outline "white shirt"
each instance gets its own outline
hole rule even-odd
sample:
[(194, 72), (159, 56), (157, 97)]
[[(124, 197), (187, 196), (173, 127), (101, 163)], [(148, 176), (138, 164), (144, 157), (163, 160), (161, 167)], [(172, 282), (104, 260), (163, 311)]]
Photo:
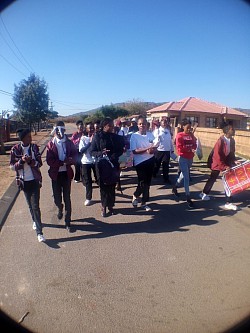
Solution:
[[(53, 140), (57, 148), (58, 152), (58, 156), (60, 161), (64, 161), (66, 157), (66, 147), (65, 140), (66, 142), (66, 137), (64, 136), (61, 140), (55, 136)], [(65, 164), (64, 165), (59, 167), (59, 172), (67, 171), (67, 168)]]
[(169, 129), (165, 128), (164, 128), (160, 126), (159, 129), (155, 130), (153, 133), (155, 137), (156, 138), (157, 138), (159, 143), (159, 147), (156, 149), (159, 151), (174, 151), (174, 149), (172, 141), (172, 137), (170, 132)]
[(226, 145), (226, 156), (229, 155), (230, 151), (230, 138), (228, 138), (224, 136), (224, 141)]
[[(85, 153), (83, 155), (81, 161), (82, 164), (90, 164), (94, 163), (94, 160), (92, 156), (90, 155), (89, 150), (90, 146)], [(90, 137), (86, 136), (82, 136), (79, 143), (79, 152), (80, 152), (82, 148), (86, 147), (90, 142)]]
[[(34, 180), (33, 172), (32, 172), (31, 168), (26, 161), (23, 166), (24, 169), (23, 170), (24, 181), (29, 181)], [(25, 148), (22, 144), (23, 153), (24, 155), (28, 155), (29, 157), (29, 151), (30, 145), (26, 147)], [(31, 156), (33, 160), (32, 152), (33, 153), (31, 150)]]
[[(157, 141), (151, 132), (147, 132), (146, 135), (142, 135), (138, 132), (131, 134), (130, 143), (130, 150), (132, 151), (139, 148), (150, 148), (151, 145), (157, 143)], [(146, 152), (139, 154), (133, 154), (134, 162), (134, 164), (135, 166), (153, 157), (155, 155), (153, 154), (149, 154), (146, 150)]]
[(119, 130), (118, 135), (125, 136), (127, 136), (129, 131), (129, 128), (125, 126), (124, 128), (123, 125), (120, 129), (120, 132)]

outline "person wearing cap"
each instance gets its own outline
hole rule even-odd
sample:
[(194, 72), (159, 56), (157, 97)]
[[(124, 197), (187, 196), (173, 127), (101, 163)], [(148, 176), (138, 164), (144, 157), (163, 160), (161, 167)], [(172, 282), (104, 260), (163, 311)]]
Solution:
[(80, 140), (83, 134), (84, 129), (83, 122), (82, 120), (78, 120), (76, 123), (77, 129), (77, 131), (72, 134), (71, 139), (71, 140), (74, 144), (78, 152), (77, 159), (75, 166), (75, 173), (74, 180), (76, 183), (80, 183), (81, 181), (81, 161), (82, 155), (79, 151), (79, 146)]
[(131, 134), (137, 132), (138, 132), (139, 129), (137, 125), (136, 118), (132, 118), (131, 123), (131, 127), (130, 125), (128, 133)]
[(67, 230), (71, 233), (71, 215), (72, 211), (71, 204), (71, 182), (74, 176), (73, 170), (71, 166), (75, 164), (77, 159), (77, 151), (73, 143), (65, 134), (65, 125), (63, 121), (58, 121), (55, 125), (53, 132), (54, 132), (54, 138), (48, 143), (47, 148), (46, 161), (50, 168), (49, 168), (48, 172), (50, 177), (52, 181), (52, 187), (54, 199), (54, 202), (58, 209), (58, 213), (57, 215), (58, 219), (63, 219), (63, 210), (62, 195), (64, 200), (65, 208), (65, 225)]
[(37, 236), (39, 242), (46, 242), (45, 238), (43, 235), (41, 218), (40, 203), (40, 190), (42, 182), (42, 178), (40, 168), (42, 165), (41, 155), (39, 149), (37, 145), (32, 143), (31, 131), (28, 129), (21, 129), (17, 131), (20, 142), (12, 147), (10, 155), (10, 169), (16, 172), (16, 178), (17, 184), (21, 190), (23, 190), (31, 215), (33, 222), (33, 228), (36, 232)]

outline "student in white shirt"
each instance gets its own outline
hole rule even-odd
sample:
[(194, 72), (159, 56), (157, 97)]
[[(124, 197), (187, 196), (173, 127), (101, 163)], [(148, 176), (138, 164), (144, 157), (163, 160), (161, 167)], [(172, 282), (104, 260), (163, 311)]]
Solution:
[(138, 180), (138, 184), (133, 196), (132, 201), (133, 206), (137, 208), (139, 196), (142, 195), (141, 207), (147, 211), (149, 211), (152, 209), (146, 204), (149, 199), (149, 193), (153, 171), (154, 169), (155, 159), (154, 154), (157, 146), (156, 145), (157, 139), (155, 139), (152, 133), (147, 131), (147, 121), (145, 117), (139, 115), (138, 120), (138, 126), (139, 130), (131, 135), (130, 144), (130, 148), (133, 153), (134, 157), (134, 165), (136, 169)]
[(167, 120), (163, 119), (162, 121), (161, 119), (160, 127), (156, 130), (154, 131), (154, 135), (157, 140), (158, 140), (159, 144), (155, 157), (156, 158), (154, 171), (152, 176), (156, 177), (162, 163), (162, 167), (163, 177), (165, 183), (171, 184), (170, 180), (169, 179), (169, 166), (170, 156), (173, 151), (174, 153), (174, 150), (171, 133), (169, 129)]

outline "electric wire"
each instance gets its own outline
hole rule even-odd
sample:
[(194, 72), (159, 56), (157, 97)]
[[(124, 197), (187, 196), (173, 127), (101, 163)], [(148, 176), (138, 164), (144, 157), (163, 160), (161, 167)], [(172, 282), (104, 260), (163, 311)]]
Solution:
[(17, 71), (21, 74), (23, 75), (21, 76), (27, 77), (27, 75), (25, 74), (16, 67), (11, 63), (2, 55), (0, 53), (0, 57), (1, 57), (11, 66)]
[(16, 53), (9, 44), (7, 40), (5, 38), (1, 32), (1, 35), (6, 43), (9, 47), (13, 53), (17, 58), (29, 72), (34, 72), (33, 68), (31, 66), (28, 61), (27, 61), (18, 47), (14, 41), (7, 28), (4, 22), (1, 14), (0, 13), (0, 18), (5, 29), (10, 39), (17, 50), (24, 61), (24, 62), (20, 59)]

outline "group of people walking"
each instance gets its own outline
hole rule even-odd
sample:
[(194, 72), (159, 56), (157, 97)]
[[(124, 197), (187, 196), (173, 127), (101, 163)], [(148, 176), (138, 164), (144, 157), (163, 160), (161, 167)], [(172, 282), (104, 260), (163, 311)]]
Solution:
[[(49, 167), (48, 173), (51, 180), (54, 202), (57, 208), (57, 215), (58, 219), (64, 218), (66, 230), (72, 232), (71, 221), (72, 208), (71, 203), (71, 181), (82, 182), (86, 190), (85, 207), (91, 204), (94, 180), (98, 185), (100, 191), (101, 211), (102, 218), (114, 214), (116, 186), (119, 181), (119, 157), (129, 148), (133, 155), (133, 163), (137, 176), (137, 184), (131, 200), (132, 204), (135, 208), (140, 204), (141, 208), (147, 211), (152, 210), (148, 204), (150, 196), (150, 188), (152, 177), (156, 177), (162, 164), (163, 181), (170, 185), (169, 170), (170, 157), (175, 158), (173, 140), (170, 126), (167, 119), (163, 119), (153, 132), (148, 129), (148, 122), (144, 116), (139, 116), (129, 129), (124, 123), (116, 132), (112, 118), (106, 118), (101, 122), (83, 124), (82, 120), (76, 123), (77, 129), (70, 139), (65, 133), (65, 125), (63, 121), (57, 121), (52, 132), (53, 137), (47, 145), (46, 160)], [(40, 168), (42, 164), (41, 156), (37, 145), (32, 143), (31, 133), (30, 129), (18, 130), (20, 143), (12, 147), (10, 158), (10, 166), (16, 173), (17, 185), (23, 190), (33, 221), (33, 228), (37, 232), (38, 242), (46, 242), (43, 234), (39, 202), (42, 179)], [(180, 169), (180, 173), (172, 187), (172, 192), (175, 197), (179, 197), (178, 188), (183, 179), (187, 203), (189, 208), (194, 208), (189, 189), (190, 170), (197, 145), (197, 141), (192, 130), (189, 119), (182, 119), (181, 130), (176, 136), (175, 143)], [(202, 200), (209, 200), (209, 193), (220, 172), (236, 164), (235, 153), (234, 130), (232, 125), (226, 123), (222, 127), (224, 133), (216, 143), (214, 149), (211, 174), (200, 196)], [(232, 204), (231, 198), (226, 198), (226, 209), (237, 210), (236, 206)], [(75, 173), (71, 167), (75, 165)]]

